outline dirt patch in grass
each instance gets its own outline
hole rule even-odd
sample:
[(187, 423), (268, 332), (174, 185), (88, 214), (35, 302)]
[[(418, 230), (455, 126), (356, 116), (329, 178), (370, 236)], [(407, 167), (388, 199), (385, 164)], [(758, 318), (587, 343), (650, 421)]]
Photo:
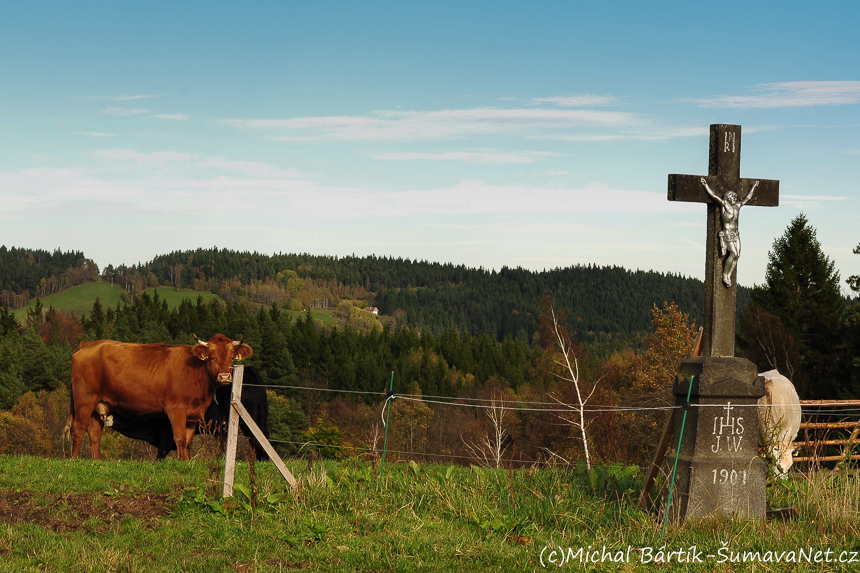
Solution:
[(112, 524), (126, 517), (131, 517), (143, 522), (146, 526), (151, 526), (160, 518), (172, 511), (174, 505), (167, 494), (105, 495), (98, 493), (39, 494), (29, 491), (0, 490), (0, 522), (12, 525), (27, 523), (41, 526), (56, 532), (64, 532), (82, 530), (102, 532), (107, 531)]

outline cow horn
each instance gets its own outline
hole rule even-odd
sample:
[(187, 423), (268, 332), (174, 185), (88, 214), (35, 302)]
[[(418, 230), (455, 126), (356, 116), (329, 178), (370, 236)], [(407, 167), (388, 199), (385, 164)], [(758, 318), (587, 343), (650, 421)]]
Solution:
[(232, 344), (235, 347), (239, 346), (244, 342), (241, 340), (237, 340), (239, 341), (233, 341)]
[(194, 337), (198, 344), (202, 344), (206, 346), (207, 342), (203, 341), (196, 336), (197, 335), (193, 333), (192, 336)]

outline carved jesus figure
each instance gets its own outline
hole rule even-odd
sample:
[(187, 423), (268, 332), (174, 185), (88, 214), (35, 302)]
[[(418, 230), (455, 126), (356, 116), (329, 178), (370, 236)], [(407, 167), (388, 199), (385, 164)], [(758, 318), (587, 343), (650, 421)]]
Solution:
[(731, 277), (736, 267), (741, 250), (741, 243), (738, 228), (739, 210), (751, 199), (759, 181), (755, 181), (750, 191), (743, 201), (738, 202), (737, 194), (729, 189), (722, 199), (710, 188), (704, 176), (700, 180), (706, 191), (714, 200), (722, 206), (721, 213), (721, 223), (722, 229), (719, 234), (721, 253), (724, 257), (722, 279), (727, 288), (732, 286)]

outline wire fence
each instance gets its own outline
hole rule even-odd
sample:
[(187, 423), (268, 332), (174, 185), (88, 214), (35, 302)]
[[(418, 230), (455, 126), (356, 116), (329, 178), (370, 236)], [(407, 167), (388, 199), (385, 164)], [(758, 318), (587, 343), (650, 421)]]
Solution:
[[(489, 398), (412, 394), (395, 394), (391, 392), (355, 390), (281, 384), (244, 384), (265, 389), (367, 396), (377, 396), (382, 398), (382, 425), (386, 425), (384, 415), (386, 407), (390, 408), (391, 402), (395, 399), (443, 407), (447, 406), (494, 412), (565, 414), (573, 412), (585, 414), (667, 412), (685, 408), (685, 404), (680, 403), (656, 406), (633, 406), (579, 403), (570, 404), (553, 397), (553, 401), (527, 400), (516, 398), (495, 397)], [(795, 458), (799, 462), (804, 461), (819, 465), (823, 462), (860, 459), (860, 455), (851, 455), (851, 450), (857, 443), (860, 422), (831, 422), (832, 416), (853, 417), (860, 416), (860, 400), (818, 400), (801, 402), (801, 413), (805, 418), (828, 419), (827, 423), (811, 422), (802, 423), (804, 438), (795, 444), (797, 449), (806, 448), (811, 451), (809, 456)], [(502, 458), (503, 448), (498, 448), (495, 454), (466, 444), (466, 449), (482, 455), (465, 455), (461, 452), (415, 451), (399, 449), (386, 450), (393, 455), (414, 458), (419, 457), (449, 460), (469, 460), (485, 464), (492, 458), (496, 465), (510, 466), (514, 464), (531, 465), (557, 458), (568, 461), (548, 450), (545, 460)], [(295, 441), (271, 439), (271, 443), (288, 445), (299, 449), (328, 448), (375, 457), (385, 452), (374, 445), (370, 447), (310, 441)], [(845, 428), (854, 431), (848, 439), (827, 439), (818, 434), (810, 438), (810, 430), (823, 430), (830, 432)], [(793, 406), (798, 404), (744, 404), (738, 406), (753, 407), (760, 409)], [(844, 450), (836, 456), (826, 456), (821, 453), (826, 447), (841, 446)], [(719, 405), (692, 403), (689, 407), (713, 407)]]
[[(392, 393), (315, 387), (311, 386), (266, 384), (246, 384), (268, 389), (319, 393), (378, 396), (381, 403), (382, 425), (386, 426), (384, 414), (393, 400), (399, 400), (430, 405), (437, 409), (449, 407), (488, 411), (536, 414), (553, 414), (560, 415), (582, 410), (583, 414), (669, 412), (683, 408), (683, 404), (660, 406), (628, 406), (588, 404), (569, 404), (559, 400), (549, 401), (516, 399), (508, 397), (482, 398)], [(549, 450), (542, 451), (536, 456), (516, 457), (504, 454), (508, 449), (499, 447), (494, 453), (490, 443), (486, 442), (476, 449), (474, 440), (470, 445), (460, 436), (462, 444), (448, 442), (443, 446), (441, 440), (431, 441), (423, 450), (404, 448), (387, 449), (388, 454), (402, 459), (435, 460), (442, 462), (467, 463), (508, 467), (562, 462), (566, 465), (572, 463)], [(316, 441), (312, 439), (304, 441), (271, 439), (272, 444), (288, 446), (294, 451), (325, 449), (339, 451), (351, 456), (357, 455), (376, 460), (387, 450), (377, 447), (377, 442), (372, 440), (354, 440), (366, 445), (357, 445)], [(834, 401), (802, 402), (802, 413), (805, 417), (839, 413), (843, 415), (860, 415), (860, 401)], [(754, 403), (741, 406), (760, 408), (778, 408), (787, 404), (760, 404)], [(694, 404), (690, 407), (714, 407), (720, 404)]]
[[(540, 411), (549, 413), (579, 411), (581, 406), (574, 404), (569, 404), (559, 401), (551, 402), (498, 398), (478, 398), (407, 394), (395, 394), (396, 398), (435, 404), (474, 408), (493, 408), (511, 411), (534, 412)], [(805, 415), (815, 414), (822, 415), (829, 413), (835, 414), (860, 415), (860, 400), (834, 401), (801, 401), (801, 413)], [(667, 411), (683, 409), (684, 405), (650, 406), (626, 406), (589, 404), (585, 403), (583, 413)], [(386, 392), (363, 391), (274, 384), (243, 384), (243, 386), (262, 387), (268, 389), (278, 389), (366, 395), (389, 396)], [(777, 403), (773, 404), (756, 404), (756, 408), (774, 408), (795, 405), (792, 403)], [(702, 404), (692, 403), (689, 407), (711, 407), (715, 404)], [(540, 408), (531, 406), (555, 406), (555, 408)], [(829, 405), (833, 410), (822, 409)], [(475, 405), (469, 402), (480, 402)]]

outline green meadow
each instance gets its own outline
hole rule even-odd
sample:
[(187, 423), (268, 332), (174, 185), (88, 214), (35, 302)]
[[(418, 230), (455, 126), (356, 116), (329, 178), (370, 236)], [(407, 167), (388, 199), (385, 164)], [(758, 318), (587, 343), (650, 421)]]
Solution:
[(354, 459), (331, 461), (286, 460), (300, 487), (293, 492), (270, 463), (238, 463), (236, 498), (221, 499), (221, 459), (198, 457), (189, 462), (92, 461), (0, 456), (0, 571), (292, 571), (373, 572), (452, 571), (463, 572), (568, 570), (575, 571), (857, 571), (860, 567), (859, 476), (791, 480), (771, 486), (768, 499), (772, 506), (798, 505), (801, 514), (793, 520), (761, 522), (718, 519), (668, 526), (664, 536), (658, 515), (638, 509), (635, 501), (642, 482), (638, 471), (617, 467), (592, 470), (553, 467), (510, 469), (388, 463), (380, 480), (381, 465)]
[[(121, 301), (122, 288), (118, 285), (101, 282), (83, 284), (39, 299), (46, 310), (50, 305), (59, 310), (72, 311), (78, 317), (91, 312), (94, 301), (98, 298), (103, 308), (115, 308)], [(170, 287), (155, 289), (147, 289), (148, 296), (152, 297), (157, 290), (159, 298), (165, 300), (171, 309), (179, 306), (184, 298), (196, 303), (197, 297), (202, 296), (205, 303), (217, 296), (211, 293), (184, 289), (178, 291)], [(35, 299), (29, 302), (27, 306), (13, 311), (17, 319), (22, 322), (26, 319), (28, 309), (33, 308), (36, 303)]]
[[(58, 310), (71, 311), (78, 317), (91, 311), (94, 301), (99, 298), (103, 308), (115, 307), (121, 300), (121, 294), (122, 290), (120, 286), (101, 282), (87, 283), (39, 299), (45, 310), (52, 306)], [(36, 299), (32, 299), (25, 307), (13, 311), (17, 319), (22, 322), (26, 318), (28, 309), (35, 307)]]

